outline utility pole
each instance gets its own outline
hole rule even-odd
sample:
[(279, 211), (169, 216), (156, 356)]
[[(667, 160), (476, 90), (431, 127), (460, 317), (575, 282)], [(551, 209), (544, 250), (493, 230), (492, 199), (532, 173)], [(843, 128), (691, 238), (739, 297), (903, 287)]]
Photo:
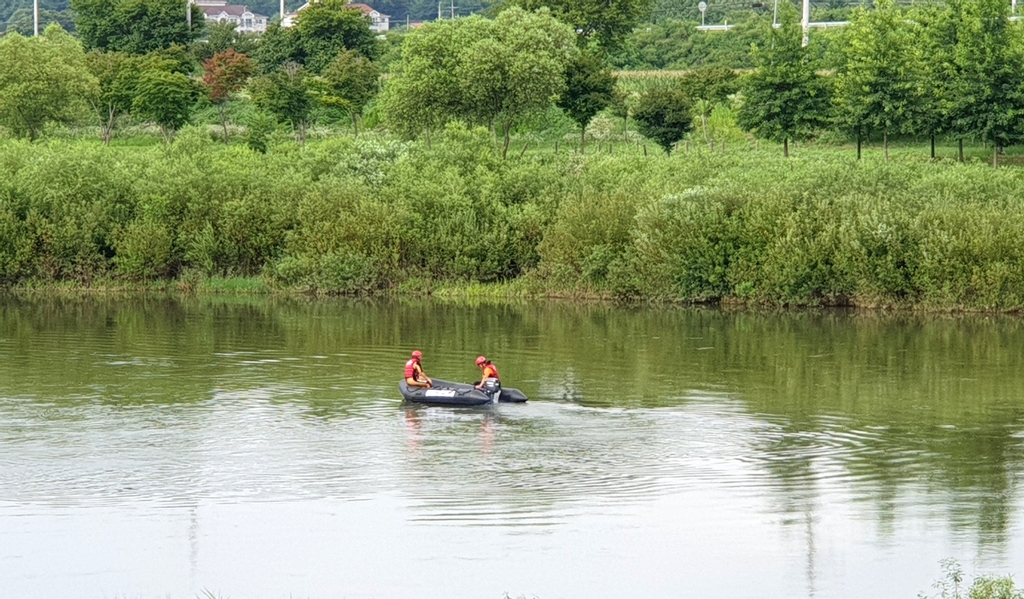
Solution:
[(34, 0), (33, 7), (34, 29), (34, 36), (39, 36), (39, 0)]
[(443, 1), (439, 1), (438, 3), (438, 7), (437, 20), (441, 20), (442, 18), (442, 7)]
[(450, 18), (454, 20), (455, 15), (455, 11), (454, 0), (451, 0), (450, 13)]
[(192, 13), (191, 8), (193, 0), (186, 0), (186, 20), (189, 30), (193, 29), (192, 28)]
[(285, 16), (286, 9), (285, 4), (285, 0), (280, 0), (280, 18), (282, 23), (283, 23)]
[(802, 47), (806, 47), (809, 42), (810, 4), (810, 0), (803, 0), (802, 20), (801, 20), (803, 36), (802, 39)]

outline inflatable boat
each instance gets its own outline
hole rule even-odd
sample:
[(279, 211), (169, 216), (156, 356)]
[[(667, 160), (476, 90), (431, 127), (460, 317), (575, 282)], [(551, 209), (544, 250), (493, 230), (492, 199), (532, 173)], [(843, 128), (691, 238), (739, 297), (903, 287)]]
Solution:
[(417, 387), (409, 387), (405, 380), (400, 381), (399, 390), (406, 401), (438, 405), (469, 406), (477, 406), (496, 402), (509, 403), (522, 403), (527, 401), (527, 397), (517, 389), (498, 387), (491, 391), (484, 389), (476, 389), (472, 384), (457, 383), (433, 379), (433, 386), (429, 388)]

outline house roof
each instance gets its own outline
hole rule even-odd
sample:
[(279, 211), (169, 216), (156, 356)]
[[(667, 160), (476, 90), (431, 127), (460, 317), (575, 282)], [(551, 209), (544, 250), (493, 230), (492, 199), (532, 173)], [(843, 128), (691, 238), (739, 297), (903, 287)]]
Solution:
[[(361, 3), (346, 3), (344, 7), (358, 10), (368, 16), (375, 11), (380, 16), (390, 18), (390, 15), (387, 15), (380, 13), (367, 4)], [(300, 12), (309, 6), (310, 2), (307, 1), (294, 12), (288, 14), (285, 16), (294, 18)], [(315, 2), (318, 0), (312, 0)]]
[(390, 15), (385, 15), (377, 11), (370, 6), (366, 4), (360, 3), (347, 3), (345, 7), (359, 10), (365, 15), (369, 15), (374, 12), (376, 12), (381, 16), (386, 17), (390, 17)]
[[(246, 6), (240, 5), (210, 6), (204, 6), (200, 5), (200, 9), (204, 12), (205, 15), (213, 17), (225, 14), (232, 16), (241, 17), (245, 12), (249, 12)], [(266, 16), (253, 13), (254, 16), (267, 18)]]

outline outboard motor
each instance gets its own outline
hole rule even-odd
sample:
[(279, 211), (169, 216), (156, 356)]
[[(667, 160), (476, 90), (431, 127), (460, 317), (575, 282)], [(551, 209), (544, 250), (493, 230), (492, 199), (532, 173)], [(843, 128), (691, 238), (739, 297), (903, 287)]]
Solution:
[(495, 378), (488, 378), (483, 381), (482, 389), (491, 399), (492, 403), (497, 403), (501, 392), (501, 385), (499, 380)]

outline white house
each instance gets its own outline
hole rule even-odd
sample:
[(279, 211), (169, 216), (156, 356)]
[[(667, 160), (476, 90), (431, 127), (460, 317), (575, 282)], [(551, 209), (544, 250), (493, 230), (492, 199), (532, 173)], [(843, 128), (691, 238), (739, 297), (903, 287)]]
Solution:
[(207, 22), (226, 23), (232, 23), (236, 25), (236, 31), (240, 33), (262, 33), (266, 31), (268, 20), (267, 16), (254, 13), (245, 6), (239, 5), (228, 5), (225, 0), (198, 0), (196, 3), (204, 13)]
[[(348, 3), (345, 6), (359, 11), (370, 19), (370, 29), (375, 32), (381, 34), (389, 31), (390, 16), (383, 14), (366, 4), (358, 3)], [(286, 14), (282, 21), (282, 27), (292, 27), (295, 23), (295, 19), (300, 11), (309, 6), (309, 1), (300, 7), (294, 12)]]

